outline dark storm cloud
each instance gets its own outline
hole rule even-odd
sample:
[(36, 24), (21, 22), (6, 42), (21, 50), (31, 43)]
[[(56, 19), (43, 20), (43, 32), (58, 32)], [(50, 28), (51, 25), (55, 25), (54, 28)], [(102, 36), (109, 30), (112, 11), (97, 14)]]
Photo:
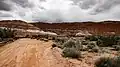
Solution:
[(12, 0), (13, 2), (23, 7), (33, 7), (34, 6), (31, 2), (30, 4), (28, 0)]
[(78, 5), (81, 9), (89, 9), (94, 8), (93, 11), (94, 12), (96, 13), (94, 14), (100, 13), (106, 11), (108, 11), (112, 8), (118, 5), (120, 5), (120, 0), (72, 0), (74, 4)]
[(11, 10), (11, 6), (4, 1), (6, 0), (0, 0), (0, 10), (6, 11), (10, 11)]
[(99, 7), (96, 7), (94, 11), (97, 13), (104, 12), (104, 11), (108, 11), (118, 5), (120, 5), (120, 0), (110, 0), (112, 1), (108, 0), (104, 0), (106, 1), (101, 1), (101, 4), (97, 6)]
[(96, 4), (96, 0), (86, 0), (79, 6), (83, 9), (88, 9), (92, 7), (90, 6), (94, 6)]
[(83, 9), (87, 9), (94, 5), (95, 5), (96, 1), (97, 0), (70, 0), (73, 1), (73, 4), (78, 5), (79, 5), (79, 7)]
[(14, 19), (21, 19), (30, 21), (34, 20), (32, 21), (89, 21), (87, 20), (91, 21), (102, 20), (115, 19), (115, 20), (120, 18), (120, 0), (0, 0), (0, 21), (2, 17), (2, 19), (4, 19), (9, 18), (7, 17)]

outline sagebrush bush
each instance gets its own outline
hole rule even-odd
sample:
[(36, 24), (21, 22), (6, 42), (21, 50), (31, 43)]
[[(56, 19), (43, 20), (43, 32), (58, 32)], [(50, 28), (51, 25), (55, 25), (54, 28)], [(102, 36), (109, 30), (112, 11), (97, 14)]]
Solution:
[(115, 48), (115, 50), (119, 51), (120, 49), (120, 45), (113, 45), (113, 48)]
[(81, 42), (78, 40), (69, 39), (69, 40), (64, 43), (63, 46), (63, 56), (65, 57), (78, 58), (81, 56), (81, 52), (80, 52), (83, 48)]
[(117, 45), (120, 45), (120, 41), (119, 42), (118, 40)]
[(67, 41), (63, 44), (63, 47), (70, 48), (74, 47), (75, 49), (76, 47), (76, 42), (73, 40), (71, 39)]
[(99, 47), (94, 47), (94, 49), (93, 47), (91, 51), (94, 52), (99, 52), (100, 51)]
[(97, 45), (96, 41), (92, 41), (88, 43), (87, 48), (88, 46), (89, 51), (94, 52), (99, 52), (100, 49), (99, 48)]
[(10, 38), (14, 37), (14, 31), (9, 28), (3, 28), (5, 29), (0, 28), (0, 38)]
[(112, 59), (111, 58), (101, 57), (103, 58), (99, 58), (95, 63), (95, 67), (112, 67)]
[(89, 42), (87, 41), (82, 41), (81, 44), (84, 45), (88, 45)]
[(117, 44), (117, 40), (115, 36), (107, 36), (105, 37), (101, 37), (102, 42), (104, 46), (109, 46), (116, 45)]
[(89, 49), (91, 49), (97, 46), (96, 42), (94, 41), (90, 41), (92, 42), (89, 42), (87, 46), (88, 46)]
[(98, 37), (96, 36), (88, 36), (84, 38), (86, 39), (84, 40), (96, 41), (98, 40)]
[(77, 40), (75, 44), (76, 48), (76, 49), (80, 51), (83, 50), (83, 46), (81, 42), (82, 41)]
[(93, 41), (97, 41), (97, 45), (102, 46), (104, 47), (105, 45), (105, 47), (108, 46), (116, 45), (120, 39), (120, 36), (114, 36), (116, 35), (110, 36), (98, 36), (100, 35), (96, 36), (92, 35), (94, 36), (85, 37), (85, 40)]
[(81, 57), (81, 55), (80, 51), (76, 50), (76, 48), (64, 48), (63, 51), (63, 55), (64, 57), (77, 58)]
[(99, 59), (95, 62), (95, 67), (120, 67), (120, 57), (109, 58), (103, 57)]
[(55, 42), (61, 44), (59, 45), (63, 45), (64, 42), (65, 44), (66, 40), (67, 39), (61, 38), (55, 38), (54, 42), (55, 40)]
[(112, 62), (113, 66), (114, 67), (120, 67), (120, 56), (116, 58), (115, 57), (113, 64)]
[(101, 52), (104, 53), (111, 53), (111, 50), (107, 48), (103, 47), (101, 47)]

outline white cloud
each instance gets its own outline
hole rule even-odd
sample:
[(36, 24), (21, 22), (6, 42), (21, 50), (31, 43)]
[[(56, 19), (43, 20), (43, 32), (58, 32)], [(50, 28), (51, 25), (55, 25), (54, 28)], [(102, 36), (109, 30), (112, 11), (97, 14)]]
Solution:
[[(11, 10), (6, 10), (8, 11), (4, 10), (5, 9), (10, 9), (5, 7), (4, 8), (4, 9), (0, 10), (0, 17), (1, 21), (3, 19), (20, 19), (30, 21), (92, 21), (109, 20), (109, 19), (116, 20), (120, 20), (119, 17), (120, 19), (120, 0), (110, 0), (112, 1), (108, 0), (5, 0), (5, 2), (6, 4), (11, 6)], [(2, 3), (1, 1), (0, 3)]]

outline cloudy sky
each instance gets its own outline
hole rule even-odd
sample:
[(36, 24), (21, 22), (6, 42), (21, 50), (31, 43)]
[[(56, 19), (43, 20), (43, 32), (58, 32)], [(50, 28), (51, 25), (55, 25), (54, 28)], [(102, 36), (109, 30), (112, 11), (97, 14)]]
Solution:
[(0, 20), (10, 20), (8, 19), (18, 20), (35, 21), (66, 21), (94, 21), (111, 20), (120, 20), (120, 0), (0, 0)]

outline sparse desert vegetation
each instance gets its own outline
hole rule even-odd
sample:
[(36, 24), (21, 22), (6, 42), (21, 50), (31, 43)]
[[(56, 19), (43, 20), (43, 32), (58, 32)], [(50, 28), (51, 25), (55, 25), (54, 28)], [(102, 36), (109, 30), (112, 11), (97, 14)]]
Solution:
[[(100, 60), (99, 58), (99, 61), (95, 61), (95, 67), (119, 67), (119, 64), (116, 63), (120, 63), (118, 60), (119, 60), (119, 57), (118, 57), (117, 56), (119, 56), (119, 52), (120, 49), (119, 44), (120, 40), (120, 36), (116, 35), (107, 36), (103, 35), (94, 35), (90, 36), (79, 37), (78, 38), (76, 37), (66, 37), (64, 38), (58, 37), (54, 40), (56, 44), (55, 43), (56, 47), (61, 48), (62, 52), (62, 56), (66, 58), (67, 57), (69, 58), (84, 59), (85, 54), (83, 54), (89, 52), (87, 53), (99, 54), (95, 56), (99, 56)], [(114, 65), (113, 63), (113, 59), (115, 63)], [(101, 57), (103, 56), (108, 56), (106, 57)], [(111, 53), (114, 52), (115, 52), (115, 54)], [(114, 58), (112, 57), (113, 55), (114, 57)], [(118, 58), (116, 59), (116, 57)], [(112, 62), (112, 66), (111, 64)], [(109, 66), (106, 66), (107, 65)]]
[(12, 30), (10, 29), (12, 28), (0, 28), (0, 46), (2, 46), (7, 43), (9, 42), (13, 42), (14, 38), (14, 34), (15, 36), (14, 32), (16, 31)]
[(13, 38), (14, 36), (14, 31), (9, 28), (0, 28), (0, 38), (3, 38), (1, 39), (6, 38)]
[[(69, 28), (73, 30), (66, 29), (51, 29), (53, 28), (47, 29), (47, 26), (46, 29), (44, 29), (40, 28), (40, 29), (35, 26), (35, 28), (33, 25), (22, 22), (22, 24), (12, 23), (13, 24), (12, 28), (2, 27), (0, 29), (0, 42), (3, 43), (2, 47), (0, 47), (0, 63), (3, 63), (4, 62), (4, 64), (0, 64), (0, 66), (9, 65), (8, 67), (10, 66), (12, 61), (20, 61), (18, 62), (25, 61), (20, 64), (25, 66), (22, 67), (30, 66), (28, 65), (24, 65), (24, 62), (25, 63), (32, 65), (32, 64), (33, 63), (39, 66), (35, 66), (38, 67), (40, 66), (35, 62), (37, 61), (41, 64), (39, 65), (44, 64), (41, 66), (46, 67), (60, 67), (58, 66), (65, 67), (119, 67), (120, 59), (120, 35), (116, 34), (109, 34), (111, 35), (105, 34), (94, 34), (98, 32), (91, 33), (88, 29), (84, 30), (83, 29), (79, 30), (76, 28)], [(5, 61), (3, 60), (9, 59), (12, 58), (9, 62)], [(21, 25), (21, 26), (17, 27), (21, 29), (13, 28), (18, 26), (15, 25)], [(11, 39), (12, 43), (6, 43), (10, 41)], [(13, 62), (13, 63), (15, 65), (11, 66), (12, 67), (17, 64)], [(14, 42), (13, 41), (14, 39), (18, 39)], [(100, 25), (102, 24), (105, 25), (102, 22)], [(6, 44), (11, 44), (9, 45), (4, 45)], [(15, 22), (19, 22), (21, 21), (17, 21)], [(89, 25), (87, 22), (86, 25), (87, 23), (89, 27)], [(23, 27), (25, 28), (22, 29), (22, 27)], [(66, 22), (65, 26), (67, 24)], [(3, 24), (2, 24), (3, 26), (5, 25)], [(39, 58), (40, 61), (38, 61)], [(30, 63), (28, 62), (32, 62), (32, 63)], [(12, 22), (11, 20), (10, 23)], [(26, 27), (23, 26), (25, 25)], [(26, 29), (29, 28), (31, 29)], [(45, 64), (47, 63), (48, 65)], [(77, 22), (76, 24), (78, 24)], [(76, 35), (77, 33), (77, 37)], [(2, 56), (3, 55), (5, 56)], [(18, 56), (19, 55), (21, 56)], [(25, 60), (26, 59), (28, 60)]]
[(80, 58), (81, 56), (80, 48), (81, 50), (82, 48), (82, 47), (80, 43), (74, 41), (74, 40), (71, 39), (69, 40), (64, 43), (63, 44), (63, 48), (62, 46), (63, 50), (63, 56), (66, 57), (76, 58)]
[(109, 47), (114, 49), (115, 50), (119, 50), (119, 46), (120, 36), (116, 36), (112, 35), (114, 36), (88, 36), (83, 38), (85, 39), (81, 40), (76, 38), (69, 38), (63, 39), (65, 38), (61, 39), (62, 38), (58, 39), (60, 38), (56, 39), (55, 40), (56, 44), (57, 42), (57, 46), (61, 46), (62, 49), (67, 48), (74, 48), (78, 49), (78, 47), (80, 51), (91, 51), (89, 52), (93, 51), (91, 52), (97, 52), (102, 51), (102, 48), (105, 47)]
[(111, 58), (107, 57), (102, 57), (98, 59), (95, 63), (95, 67), (120, 67), (120, 56)]
[(89, 36), (84, 39), (86, 40), (93, 41), (97, 41), (97, 45), (98, 45), (103, 47), (108, 46), (106, 47), (111, 46), (119, 44), (120, 38), (120, 36), (115, 35), (107, 36), (103, 36), (98, 35), (94, 36)]

